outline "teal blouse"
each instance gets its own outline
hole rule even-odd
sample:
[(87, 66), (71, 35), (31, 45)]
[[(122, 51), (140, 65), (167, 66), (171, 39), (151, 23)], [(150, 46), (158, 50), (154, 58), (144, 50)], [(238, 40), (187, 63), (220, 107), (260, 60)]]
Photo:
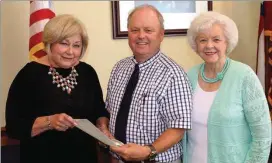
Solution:
[[(230, 66), (225, 75), (219, 88), (212, 105), (209, 113), (207, 125), (208, 139), (208, 163), (267, 163), (271, 145), (271, 122), (268, 105), (263, 89), (254, 71), (248, 66), (242, 63), (232, 60), (231, 59)], [(200, 65), (197, 65), (191, 69), (188, 73), (189, 78), (192, 84), (192, 87), (194, 91), (198, 80), (198, 76)], [(187, 134), (186, 132), (183, 141), (183, 163), (187, 163)]]

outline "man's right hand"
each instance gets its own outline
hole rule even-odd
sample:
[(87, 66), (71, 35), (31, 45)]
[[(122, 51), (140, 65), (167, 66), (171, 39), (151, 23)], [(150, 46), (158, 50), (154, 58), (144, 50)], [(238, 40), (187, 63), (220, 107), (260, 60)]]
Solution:
[[(109, 121), (109, 119), (105, 117), (101, 117), (96, 121), (96, 125), (98, 129), (111, 139), (114, 139), (114, 137), (110, 132), (108, 127)], [(99, 145), (105, 148), (109, 147), (108, 146), (101, 142), (99, 142)]]
[(114, 137), (110, 132), (107, 126), (97, 126), (99, 129), (101, 131), (107, 136), (111, 139), (114, 139)]

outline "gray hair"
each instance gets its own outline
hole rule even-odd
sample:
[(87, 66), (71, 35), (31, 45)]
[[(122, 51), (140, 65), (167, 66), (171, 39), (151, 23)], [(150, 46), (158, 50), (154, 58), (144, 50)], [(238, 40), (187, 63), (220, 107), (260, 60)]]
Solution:
[(129, 14), (128, 18), (127, 19), (127, 27), (129, 27), (129, 25), (132, 15), (137, 11), (144, 8), (149, 8), (153, 10), (157, 15), (161, 28), (162, 29), (164, 29), (164, 19), (162, 15), (158, 10), (157, 8), (151, 5), (147, 4), (143, 4), (143, 5), (138, 6), (133, 9)]
[(192, 20), (190, 27), (187, 32), (187, 37), (189, 44), (194, 51), (197, 52), (196, 38), (199, 32), (200, 32), (204, 30), (209, 29), (215, 24), (216, 24), (220, 25), (224, 32), (224, 36), (225, 36), (227, 40), (227, 44), (226, 55), (228, 55), (236, 46), (238, 42), (238, 30), (236, 25), (233, 20), (226, 16), (217, 12), (210, 11), (199, 14), (193, 21)]

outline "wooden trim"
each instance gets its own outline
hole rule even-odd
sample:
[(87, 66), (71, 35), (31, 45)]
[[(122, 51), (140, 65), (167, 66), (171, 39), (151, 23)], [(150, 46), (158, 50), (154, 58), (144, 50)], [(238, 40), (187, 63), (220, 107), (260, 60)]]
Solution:
[[(113, 39), (124, 39), (128, 38), (128, 31), (121, 31), (120, 26), (121, 22), (120, 21), (120, 10), (119, 1), (111, 1), (111, 5), (112, 19), (112, 35)], [(165, 36), (183, 36), (187, 35), (187, 30), (189, 29), (165, 29)], [(211, 1), (207, 1), (207, 9), (208, 11), (212, 11), (213, 9), (213, 2)]]
[(5, 127), (1, 127), (1, 146), (14, 145), (19, 145), (20, 143), (20, 141), (16, 139), (9, 138), (6, 133), (6, 128)]

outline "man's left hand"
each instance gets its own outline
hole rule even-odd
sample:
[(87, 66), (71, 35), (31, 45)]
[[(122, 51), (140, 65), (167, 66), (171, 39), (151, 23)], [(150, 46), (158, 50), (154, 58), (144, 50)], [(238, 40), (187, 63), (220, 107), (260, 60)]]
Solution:
[(135, 144), (131, 143), (127, 144), (126, 144), (119, 147), (115, 147), (111, 146), (111, 150), (120, 156), (127, 161), (141, 161), (147, 159), (151, 151), (148, 147)]

